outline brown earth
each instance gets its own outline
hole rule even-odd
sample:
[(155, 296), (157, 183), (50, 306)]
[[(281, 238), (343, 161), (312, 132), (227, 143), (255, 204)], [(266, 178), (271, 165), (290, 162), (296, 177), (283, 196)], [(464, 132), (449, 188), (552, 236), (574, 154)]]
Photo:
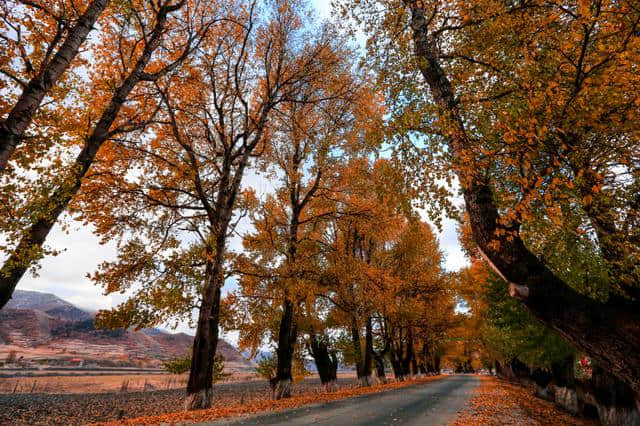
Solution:
[[(163, 389), (140, 391), (144, 379), (132, 379), (134, 386), (129, 388), (129, 392), (53, 394), (38, 393), (0, 394), (0, 425), (22, 426), (27, 425), (70, 425), (113, 421), (144, 416), (155, 416), (182, 411), (185, 394), (184, 388), (167, 390)], [(245, 404), (249, 405), (262, 404), (270, 400), (270, 385), (262, 379), (251, 381), (215, 383), (214, 387), (215, 401), (214, 408), (221, 408)], [(324, 392), (317, 378), (309, 378), (293, 385), (293, 396), (318, 395)], [(358, 384), (353, 375), (344, 375), (339, 378), (339, 387), (343, 390), (356, 388)], [(112, 379), (116, 386), (121, 377)]]
[[(166, 360), (182, 356), (191, 350), (193, 337), (183, 333), (172, 334), (156, 329), (143, 329), (138, 331), (131, 329), (106, 330), (96, 329), (93, 324), (93, 315), (51, 294), (19, 290), (14, 293), (13, 299), (0, 311), (0, 363), (13, 357), (12, 366), (64, 365), (129, 366), (152, 368), (160, 368)], [(253, 371), (253, 364), (247, 360), (231, 345), (222, 339), (218, 346), (218, 353), (224, 357), (226, 366), (230, 372)]]

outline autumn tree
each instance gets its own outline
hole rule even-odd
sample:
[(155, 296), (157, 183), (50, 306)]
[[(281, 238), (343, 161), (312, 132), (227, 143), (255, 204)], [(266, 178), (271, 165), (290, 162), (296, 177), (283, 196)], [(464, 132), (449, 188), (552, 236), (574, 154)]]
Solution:
[[(158, 2), (141, 0), (123, 4), (110, 15), (91, 54), (96, 67), (89, 73), (91, 98), (87, 100), (88, 108), (78, 117), (69, 118), (70, 131), (59, 139), (66, 139), (81, 148), (70, 163), (65, 162), (63, 157), (31, 171), (49, 168), (55, 171), (51, 180), (36, 183), (37, 190), (32, 198), (28, 198), (25, 188), (12, 203), (6, 205), (8, 222), (1, 224), (7, 234), (5, 248), (8, 255), (0, 271), (0, 307), (5, 305), (23, 274), (46, 253), (43, 245), (51, 229), (80, 190), (83, 182), (93, 174), (92, 167), (96, 159), (109, 161), (102, 147), (133, 134), (143, 132), (152, 124), (162, 101), (154, 92), (154, 86), (184, 63), (202, 40), (207, 31), (218, 19), (211, 6), (196, 2), (186, 7), (187, 0), (179, 1), (169, 0)], [(8, 196), (19, 176), (27, 174), (23, 171), (12, 176), (4, 176), (3, 197)]]
[(391, 274), (392, 278), (380, 283), (382, 291), (378, 309), (383, 339), (389, 349), (388, 354), (394, 374), (399, 381), (408, 376), (439, 371), (439, 343), (447, 329), (451, 326), (450, 321), (453, 309), (453, 295), (447, 288), (449, 283), (441, 265), (442, 257), (437, 241), (430, 226), (414, 216), (410, 216), (408, 222), (390, 248), (384, 261), (380, 266)]
[[(373, 133), (375, 125), (381, 122), (380, 109), (367, 86), (357, 81), (351, 70), (352, 66), (348, 60), (350, 52), (341, 51), (331, 74), (315, 87), (308, 87), (301, 95), (300, 102), (285, 104), (275, 122), (271, 150), (265, 158), (270, 165), (268, 169), (276, 176), (282, 176), (282, 185), (259, 206), (253, 219), (256, 232), (245, 236), (243, 245), (248, 255), (239, 257), (236, 268), (242, 276), (240, 283), (242, 297), (266, 297), (265, 291), (276, 300), (281, 300), (281, 316), (277, 339), (277, 358), (278, 364), (274, 397), (278, 399), (290, 395), (292, 358), (298, 334), (298, 320), (302, 304), (313, 304), (312, 283), (318, 279), (319, 272), (316, 264), (318, 252), (316, 240), (324, 221), (337, 213), (325, 199), (334, 197), (334, 191), (339, 191), (336, 178), (339, 166), (348, 156), (366, 154), (376, 142), (375, 138), (367, 139), (367, 133)], [(322, 350), (312, 327), (312, 322), (307, 322), (311, 340), (309, 349)], [(319, 98), (320, 92), (323, 102), (309, 103), (309, 99)], [(307, 306), (302, 310), (313, 311), (313, 307)]]
[[(303, 26), (303, 6), (295, 2), (274, 1), (261, 10), (256, 2), (240, 2), (225, 5), (227, 18), (208, 33), (190, 64), (166, 80), (155, 82), (156, 96), (163, 101), (157, 124), (147, 138), (121, 141), (115, 148), (108, 167), (91, 189), (89, 202), (104, 207), (113, 197), (118, 200), (109, 211), (95, 210), (88, 215), (103, 235), (120, 239), (122, 246), (119, 261), (104, 265), (94, 277), (109, 292), (120, 291), (132, 285), (142, 285), (130, 300), (111, 312), (102, 313), (104, 323), (119, 326), (158, 324), (171, 318), (188, 316), (194, 306), (199, 308), (185, 408), (190, 409), (211, 407), (212, 395), (211, 372), (218, 339), (221, 310), (221, 290), (229, 270), (225, 271), (228, 238), (246, 209), (254, 202), (250, 190), (242, 194), (242, 180), (252, 161), (269, 150), (274, 128), (270, 122), (284, 104), (321, 102), (325, 95), (320, 91), (310, 91), (305, 99), (300, 97), (303, 91), (317, 86), (317, 82), (331, 78), (339, 64), (329, 32), (312, 33)], [(136, 174), (114, 174), (121, 168), (139, 170)]]
[(331, 267), (331, 281), (327, 296), (336, 307), (334, 316), (343, 326), (351, 341), (354, 361), (361, 386), (372, 385), (373, 361), (373, 316), (375, 309), (373, 294), (376, 284), (372, 278), (379, 271), (376, 267), (377, 257), (386, 242), (392, 239), (403, 222), (402, 205), (399, 201), (404, 199), (393, 187), (398, 184), (394, 178), (393, 169), (387, 161), (381, 160), (374, 164), (367, 159), (354, 159), (344, 170), (341, 177), (348, 183), (340, 197), (336, 199), (336, 207), (342, 214), (335, 218), (323, 238), (323, 244), (326, 248), (326, 261)]
[[(592, 357), (638, 392), (640, 388), (640, 336), (637, 304), (638, 286), (638, 132), (637, 65), (640, 58), (638, 30), (640, 11), (632, 1), (540, 2), (465, 2), (387, 0), (343, 3), (345, 15), (353, 13), (371, 34), (367, 58), (377, 70), (391, 110), (390, 128), (407, 163), (416, 165), (415, 176), (456, 173), (477, 245), (490, 264), (508, 284), (512, 296), (518, 298), (533, 315)], [(596, 300), (572, 287), (524, 238), (530, 223), (543, 216), (571, 228), (574, 235), (589, 234), (606, 264), (610, 286), (606, 300)], [(580, 221), (566, 221), (561, 204), (566, 201), (577, 211)], [(428, 179), (437, 196), (445, 194), (435, 180)]]
[[(94, 0), (88, 3), (71, 0), (45, 1), (38, 0), (34, 1), (15, 0), (3, 2), (0, 8), (0, 38), (4, 56), (0, 60), (0, 73), (4, 78), (0, 85), (7, 93), (16, 93), (16, 99), (9, 95), (0, 105), (0, 113), (3, 118), (0, 122), (0, 171), (4, 171), (16, 148), (25, 141), (31, 146), (44, 141), (26, 133), (46, 96), (59, 97), (61, 93), (52, 93), (52, 90), (75, 60), (81, 47), (109, 3), (109, 0)], [(36, 150), (42, 151), (42, 146)]]
[(373, 165), (364, 160), (356, 160), (348, 168), (349, 186), (338, 202), (344, 214), (333, 223), (324, 237), (326, 263), (329, 267), (328, 281), (324, 296), (334, 305), (332, 316), (337, 324), (341, 324), (351, 343), (348, 356), (356, 365), (361, 385), (366, 386), (372, 383), (374, 365), (379, 381), (385, 381), (385, 365), (389, 359), (397, 379), (401, 380), (406, 376), (426, 372), (425, 364), (435, 356), (437, 341), (441, 336), (439, 314), (453, 309), (452, 298), (444, 290), (446, 282), (440, 266), (441, 257), (436, 240), (429, 226), (419, 221), (413, 209), (411, 197), (401, 190), (405, 182), (398, 169), (388, 160), (379, 160)]

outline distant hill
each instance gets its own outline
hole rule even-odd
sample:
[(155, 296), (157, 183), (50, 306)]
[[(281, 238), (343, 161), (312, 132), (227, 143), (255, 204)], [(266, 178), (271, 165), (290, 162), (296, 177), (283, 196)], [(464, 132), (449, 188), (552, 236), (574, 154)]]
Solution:
[(37, 310), (45, 313), (52, 317), (67, 320), (83, 320), (92, 319), (92, 314), (80, 309), (58, 297), (52, 294), (33, 291), (20, 290), (16, 290), (10, 300), (2, 310), (10, 309)]
[[(0, 312), (0, 362), (5, 360), (13, 352), (21, 364), (72, 365), (123, 366), (152, 367), (161, 367), (166, 360), (184, 355), (190, 351), (193, 341), (193, 337), (184, 333), (168, 333), (158, 329), (145, 329), (138, 331), (131, 329), (103, 330), (94, 328), (93, 315), (52, 294), (20, 290), (16, 290), (11, 300)], [(218, 351), (225, 359), (225, 365), (229, 371), (253, 371), (253, 364), (245, 358), (228, 342), (221, 340), (218, 345)]]

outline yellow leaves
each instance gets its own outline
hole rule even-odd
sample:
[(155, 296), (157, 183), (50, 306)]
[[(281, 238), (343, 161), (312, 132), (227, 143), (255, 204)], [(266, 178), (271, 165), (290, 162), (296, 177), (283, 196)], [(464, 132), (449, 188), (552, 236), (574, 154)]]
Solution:
[(589, 206), (591, 205), (593, 200), (593, 196), (591, 195), (585, 195), (582, 200), (585, 206)]

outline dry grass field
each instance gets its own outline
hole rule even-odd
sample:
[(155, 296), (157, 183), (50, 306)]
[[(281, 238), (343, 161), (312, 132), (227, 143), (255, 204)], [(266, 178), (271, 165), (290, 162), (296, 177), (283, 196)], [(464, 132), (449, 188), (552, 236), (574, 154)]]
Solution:
[[(25, 377), (0, 378), (0, 393), (46, 393), (65, 394), (70, 393), (74, 394), (119, 392), (123, 391), (132, 392), (177, 389), (186, 387), (188, 375), (150, 374), (132, 374), (128, 375), (118, 374), (81, 375), (75, 374), (73, 375), (49, 376), (37, 375)], [(228, 382), (248, 381), (257, 379), (256, 374), (236, 372), (223, 381)]]

